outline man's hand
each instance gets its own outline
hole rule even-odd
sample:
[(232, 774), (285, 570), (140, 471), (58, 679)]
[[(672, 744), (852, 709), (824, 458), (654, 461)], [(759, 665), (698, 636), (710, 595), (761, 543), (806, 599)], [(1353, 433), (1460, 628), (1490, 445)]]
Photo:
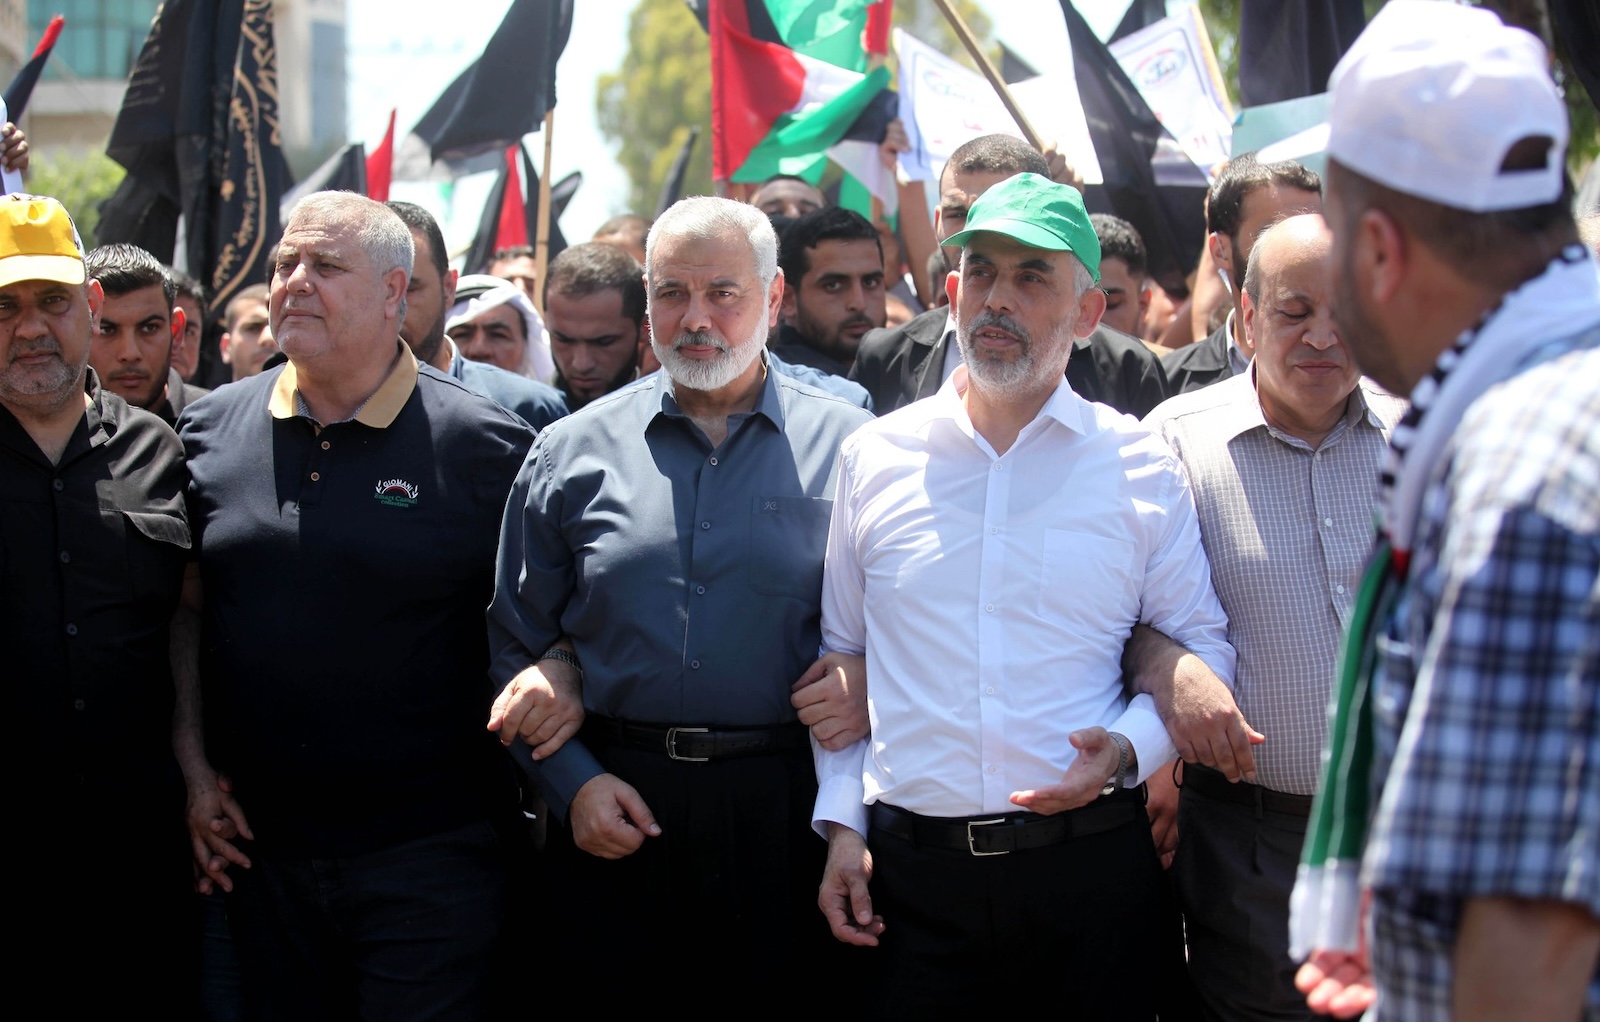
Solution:
[(30, 149), (24, 133), (13, 122), (5, 122), (0, 128), (0, 161), (6, 170), (24, 173), (28, 168), (30, 160)]
[(1354, 1018), (1365, 1012), (1375, 1001), (1376, 993), (1365, 947), (1356, 952), (1318, 950), (1300, 967), (1295, 978), (1296, 988), (1306, 995), (1307, 1004), (1313, 1012), (1339, 1018)]
[(1150, 820), (1153, 840), (1163, 869), (1170, 869), (1179, 840), (1177, 817), (1180, 792), (1171, 768), (1164, 766), (1151, 775), (1147, 782), (1147, 795), (1146, 808)]
[(568, 818), (575, 844), (581, 849), (600, 858), (616, 860), (638, 851), (646, 837), (660, 836), (661, 829), (640, 795), (633, 787), (612, 774), (599, 774), (581, 786), (569, 807)]
[(1124, 675), (1131, 690), (1152, 695), (1158, 713), (1183, 761), (1197, 762), (1221, 771), (1230, 781), (1257, 780), (1251, 746), (1266, 740), (1244, 720), (1226, 684), (1199, 658), (1159, 631), (1142, 624), (1136, 626), (1124, 651)]
[(1169, 690), (1155, 694), (1157, 710), (1183, 760), (1210, 766), (1226, 775), (1229, 781), (1246, 780), (1254, 784), (1256, 775), (1252, 746), (1266, 740), (1245, 721), (1226, 685), (1196, 656), (1187, 653), (1179, 663), (1179, 678)]
[(824, 749), (837, 752), (871, 733), (867, 709), (865, 665), (865, 657), (829, 652), (815, 661), (792, 686), (791, 704), (797, 709), (800, 722), (810, 728), (813, 736)]
[(231, 892), (234, 886), (226, 871), (231, 864), (250, 869), (251, 861), (231, 841), (238, 836), (254, 841), (254, 836), (240, 806), (232, 796), (232, 787), (227, 777), (208, 770), (187, 773), (187, 822), (197, 876), (196, 889), (203, 894), (210, 894), (214, 885)]
[(896, 169), (898, 155), (910, 150), (909, 139), (899, 118), (894, 118), (886, 127), (884, 136), (879, 146), (880, 160), (886, 168), (892, 172)]
[(559, 750), (581, 727), (585, 714), (582, 701), (581, 675), (574, 666), (550, 657), (537, 662), (517, 674), (494, 701), (487, 725), (488, 730), (499, 732), (502, 745), (509, 745), (514, 737), (520, 736), (530, 748), (534, 761), (544, 759)]
[(1081, 192), (1084, 184), (1082, 176), (1067, 161), (1065, 155), (1060, 152), (1056, 142), (1049, 142), (1042, 151), (1049, 167), (1051, 180), (1073, 187)]
[(1080, 807), (1098, 798), (1107, 781), (1117, 770), (1120, 760), (1119, 749), (1105, 728), (1097, 726), (1072, 732), (1068, 741), (1080, 752), (1064, 774), (1061, 783), (1032, 790), (1015, 792), (1009, 797), (1012, 804), (1044, 815), (1049, 815)]
[(818, 898), (818, 904), (836, 938), (844, 943), (861, 946), (876, 946), (885, 926), (882, 917), (873, 914), (869, 889), (872, 867), (871, 854), (863, 837), (851, 828), (830, 822), (828, 856)]

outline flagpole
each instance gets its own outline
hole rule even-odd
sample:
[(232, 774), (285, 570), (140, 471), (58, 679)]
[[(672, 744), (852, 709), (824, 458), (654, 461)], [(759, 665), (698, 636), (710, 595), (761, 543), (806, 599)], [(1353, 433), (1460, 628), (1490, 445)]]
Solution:
[(1230, 119), (1234, 116), (1226, 86), (1223, 80), (1204, 18), (1197, 3), (1189, 8), (1197, 27), (1203, 56), (1211, 79), (1222, 102), (1223, 113)]
[(1018, 126), (1027, 142), (1042, 153), (1044, 144), (1011, 94), (999, 72), (983, 52), (977, 40), (963, 19), (948, 0), (935, 0), (936, 5), (944, 15)]
[(554, 107), (545, 114), (543, 127), (544, 145), (543, 168), (539, 184), (535, 247), (537, 284), (534, 296), (534, 304), (543, 315), (543, 289), (549, 258), (550, 199)]

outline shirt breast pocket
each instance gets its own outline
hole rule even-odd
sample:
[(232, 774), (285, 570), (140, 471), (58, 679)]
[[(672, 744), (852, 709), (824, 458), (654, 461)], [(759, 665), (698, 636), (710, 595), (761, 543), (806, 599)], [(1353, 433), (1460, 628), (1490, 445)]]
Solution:
[(758, 497), (752, 499), (750, 542), (747, 564), (750, 588), (758, 594), (820, 602), (824, 557), (832, 508), (832, 500), (801, 497)]
[(1134, 547), (1130, 542), (1116, 538), (1048, 528), (1044, 534), (1039, 589), (1038, 614), (1047, 621), (1067, 625), (1074, 630), (1103, 628), (1119, 630), (1138, 614), (1139, 592), (1132, 575)]

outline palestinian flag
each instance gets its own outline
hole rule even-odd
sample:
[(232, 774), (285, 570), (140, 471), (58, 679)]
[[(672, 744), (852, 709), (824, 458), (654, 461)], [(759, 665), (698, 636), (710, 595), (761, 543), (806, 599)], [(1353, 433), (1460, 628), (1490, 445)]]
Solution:
[(892, 0), (687, 0), (702, 28), (709, 32), (714, 8), (720, 8), (717, 14), (746, 36), (787, 47), (804, 55), (855, 71), (866, 71), (871, 57), (887, 55)]
[[(780, 43), (758, 39), (739, 27), (749, 22), (745, 5), (736, 0), (712, 0), (710, 13), (712, 76), (713, 176), (720, 180), (761, 182), (780, 172), (813, 178), (820, 175), (827, 151), (842, 139), (889, 83), (889, 71), (882, 65), (864, 74), (805, 54)], [(854, 44), (866, 62), (859, 29)], [(864, 29), (866, 4), (861, 4)]]

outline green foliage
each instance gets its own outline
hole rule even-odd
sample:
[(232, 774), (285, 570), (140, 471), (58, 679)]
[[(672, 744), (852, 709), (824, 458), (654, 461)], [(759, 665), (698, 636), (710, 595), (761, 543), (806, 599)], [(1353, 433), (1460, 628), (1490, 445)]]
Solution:
[[(631, 178), (626, 208), (631, 211), (652, 216), (664, 180), (692, 124), (702, 129), (684, 181), (686, 194), (705, 194), (711, 191), (710, 66), (708, 38), (682, 0), (640, 0), (630, 16), (628, 31), (629, 48), (621, 68), (600, 76), (597, 85), (597, 122), (606, 139), (618, 147), (617, 160)], [(894, 23), (970, 66), (971, 61), (932, 0), (900, 0), (895, 4)], [(992, 25), (973, 0), (956, 0), (954, 5), (979, 40), (988, 40)]]
[[(1555, 52), (1557, 59), (1555, 74), (1564, 91), (1571, 124), (1571, 141), (1568, 154), (1568, 166), (1576, 178), (1600, 153), (1600, 114), (1572, 70), (1562, 39), (1555, 39)], [(1197, 0), (1215, 49), (1220, 71), (1232, 103), (1238, 106), (1238, 59), (1237, 46), (1240, 17), (1240, 0)], [(1542, 2), (1506, 5), (1502, 0), (1479, 0), (1478, 5), (1500, 10), (1502, 17), (1527, 18), (1533, 22), (1532, 28), (1538, 35), (1549, 20)], [(1384, 0), (1363, 0), (1368, 20), (1383, 6)]]
[(597, 85), (597, 124), (610, 142), (618, 146), (618, 160), (631, 179), (627, 209), (648, 216), (653, 215), (660, 189), (691, 125), (698, 124), (702, 128), (684, 181), (687, 194), (711, 192), (710, 63), (708, 39), (683, 0), (641, 0), (631, 15), (628, 30), (629, 47), (622, 68), (600, 76)]
[(29, 192), (57, 198), (70, 213), (87, 250), (95, 246), (100, 203), (114, 192), (125, 175), (125, 170), (102, 152), (86, 154), (65, 153), (53, 156), (36, 153), (32, 155), (29, 169), (25, 174), (25, 185)]

